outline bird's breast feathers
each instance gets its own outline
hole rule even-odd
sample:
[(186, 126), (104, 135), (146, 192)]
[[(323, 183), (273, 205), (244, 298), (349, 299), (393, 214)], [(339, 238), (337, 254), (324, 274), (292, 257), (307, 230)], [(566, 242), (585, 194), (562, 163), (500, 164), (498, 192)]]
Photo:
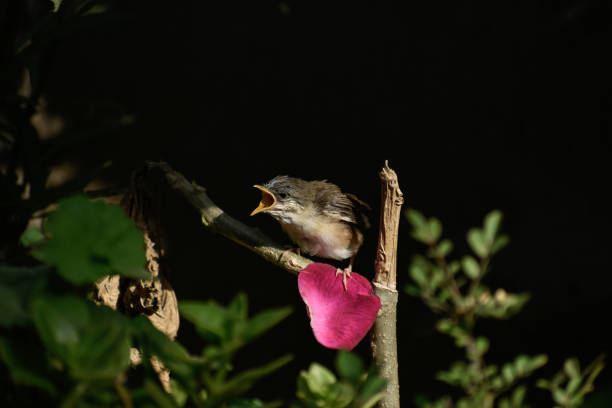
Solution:
[(334, 221), (328, 222), (317, 217), (308, 216), (306, 213), (296, 218), (279, 220), (283, 229), (295, 243), (299, 246), (301, 250), (310, 255), (339, 260), (350, 258), (354, 253), (356, 249), (351, 247), (353, 232), (349, 225), (343, 222)]

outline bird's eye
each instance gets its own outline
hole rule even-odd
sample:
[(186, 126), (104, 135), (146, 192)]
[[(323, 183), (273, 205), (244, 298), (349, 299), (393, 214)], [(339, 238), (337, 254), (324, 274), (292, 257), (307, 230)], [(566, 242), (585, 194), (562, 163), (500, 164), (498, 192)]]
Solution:
[(288, 193), (284, 192), (283, 192), (279, 193), (279, 195), (280, 199), (284, 200), (284, 199), (288, 198), (289, 194), (288, 196)]

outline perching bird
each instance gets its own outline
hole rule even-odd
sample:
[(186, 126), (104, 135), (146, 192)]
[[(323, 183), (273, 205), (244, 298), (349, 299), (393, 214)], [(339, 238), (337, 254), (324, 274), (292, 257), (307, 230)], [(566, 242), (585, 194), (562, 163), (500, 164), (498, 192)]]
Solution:
[(346, 290), (346, 279), (351, 277), (352, 266), (356, 255), (363, 242), (363, 229), (369, 228), (369, 222), (363, 211), (371, 208), (352, 194), (343, 193), (338, 186), (326, 181), (305, 181), (301, 179), (285, 176), (277, 176), (264, 185), (253, 185), (262, 192), (261, 202), (251, 215), (264, 212), (278, 220), (282, 228), (302, 251), (310, 255), (337, 260), (350, 259), (347, 269), (338, 269), (337, 274), (343, 273), (343, 283)]

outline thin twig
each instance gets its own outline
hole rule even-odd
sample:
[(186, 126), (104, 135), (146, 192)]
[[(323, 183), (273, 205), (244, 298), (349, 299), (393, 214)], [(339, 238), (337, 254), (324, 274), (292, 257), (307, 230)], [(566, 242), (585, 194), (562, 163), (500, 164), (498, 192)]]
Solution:
[(204, 188), (186, 180), (183, 175), (175, 171), (167, 164), (163, 162), (147, 162), (148, 169), (158, 169), (163, 173), (170, 187), (180, 193), (201, 216), (202, 224), (213, 232), (220, 234), (254, 252), (270, 262), (296, 275), (309, 264), (314, 261), (296, 254), (288, 250), (257, 229), (250, 227), (228, 215), (209, 198)]
[(387, 382), (385, 394), (379, 403), (380, 408), (399, 408), (399, 384), (397, 350), (396, 315), (398, 296), (396, 288), (396, 265), (399, 223), (403, 201), (403, 195), (399, 187), (396, 173), (386, 163), (380, 174), (381, 182), (381, 207), (379, 233), (379, 240), (375, 265), (375, 276), (373, 281), (376, 293), (381, 300), (381, 308), (373, 329), (371, 344), (374, 360), (382, 375)]

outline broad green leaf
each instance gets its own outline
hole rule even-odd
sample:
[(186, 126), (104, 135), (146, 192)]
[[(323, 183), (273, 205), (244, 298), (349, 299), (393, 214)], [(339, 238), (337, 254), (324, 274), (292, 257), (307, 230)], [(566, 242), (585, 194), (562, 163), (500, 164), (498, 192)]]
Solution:
[(481, 258), (487, 257), (489, 251), (485, 239), (484, 234), (482, 230), (477, 228), (473, 228), (468, 231), (467, 236), (467, 241), (473, 251)]
[(56, 266), (60, 276), (77, 285), (94, 282), (104, 276), (117, 273), (131, 278), (140, 279), (150, 278), (150, 274), (144, 270), (144, 244), (142, 235), (126, 216), (121, 208), (90, 200), (82, 196), (75, 196), (59, 201), (59, 208), (50, 215), (45, 225), (45, 230), (51, 237), (32, 253), (46, 263)]
[(364, 367), (360, 357), (353, 353), (346, 351), (342, 350), (338, 352), (336, 359), (336, 369), (340, 376), (354, 383), (357, 383), (361, 377)]
[(86, 300), (73, 296), (53, 296), (47, 295), (35, 299), (32, 305), (32, 312), (36, 328), (43, 342), (46, 346), (48, 350), (60, 356), (62, 359), (67, 360), (71, 358), (71, 349), (78, 346), (81, 341), (81, 335), (88, 322), (89, 316)]
[(480, 266), (476, 260), (471, 256), (467, 255), (462, 258), (462, 268), (466, 275), (471, 279), (476, 279), (480, 276), (481, 272), (480, 270)]
[(48, 280), (48, 274), (52, 268), (47, 266), (21, 267), (16, 266), (0, 265), (0, 310), (2, 310), (0, 317), (0, 326), (9, 327), (16, 325), (26, 325), (30, 320), (30, 315), (28, 310), (30, 301), (34, 296), (42, 291), (46, 285)]
[(53, 296), (47, 295), (35, 299), (32, 304), (32, 310), (37, 330), (47, 349), (60, 358), (68, 367), (73, 377), (87, 381), (114, 378), (129, 366), (130, 340), (130, 331), (128, 320), (122, 315), (105, 306), (99, 306), (87, 300), (71, 296)]

